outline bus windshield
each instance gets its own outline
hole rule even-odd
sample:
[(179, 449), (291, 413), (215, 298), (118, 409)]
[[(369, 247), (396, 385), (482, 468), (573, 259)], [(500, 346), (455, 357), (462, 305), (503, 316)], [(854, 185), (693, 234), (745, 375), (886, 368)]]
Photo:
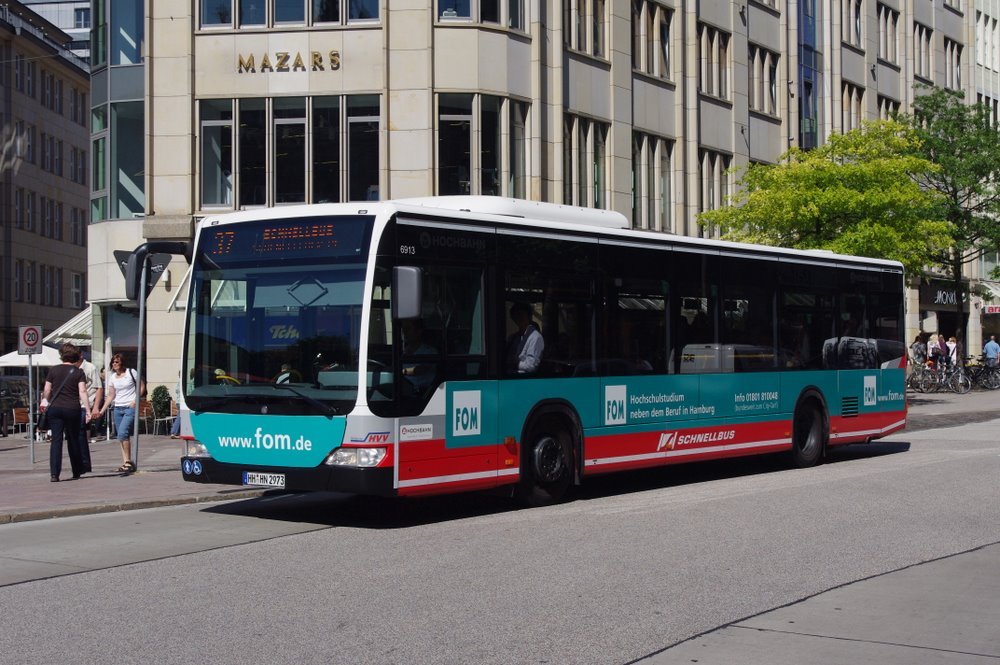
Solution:
[(372, 224), (370, 215), (286, 219), (204, 228), (193, 268), (184, 369), (186, 402), (192, 410), (238, 413), (322, 414), (346, 413), (356, 402), (361, 316), (365, 269)]

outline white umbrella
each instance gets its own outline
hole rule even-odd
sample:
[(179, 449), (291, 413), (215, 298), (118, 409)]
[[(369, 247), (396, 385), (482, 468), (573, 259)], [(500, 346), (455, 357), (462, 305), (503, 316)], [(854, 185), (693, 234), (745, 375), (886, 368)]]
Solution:
[[(42, 345), (42, 353), (33, 355), (31, 359), (31, 363), (33, 367), (52, 366), (58, 365), (62, 362), (58, 349)], [(27, 367), (29, 355), (20, 355), (17, 351), (13, 351), (0, 357), (0, 367)]]

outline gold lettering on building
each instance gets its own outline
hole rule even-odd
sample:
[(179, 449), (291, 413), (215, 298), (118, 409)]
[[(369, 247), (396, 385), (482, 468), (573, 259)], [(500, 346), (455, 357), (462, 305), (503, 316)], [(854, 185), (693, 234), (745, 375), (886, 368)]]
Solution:
[(335, 71), (340, 69), (341, 65), (340, 51), (332, 50), (325, 55), (319, 51), (310, 51), (307, 66), (306, 61), (301, 52), (293, 52), (278, 51), (271, 53), (263, 53), (258, 60), (254, 54), (238, 54), (237, 74), (252, 73), (303, 71)]

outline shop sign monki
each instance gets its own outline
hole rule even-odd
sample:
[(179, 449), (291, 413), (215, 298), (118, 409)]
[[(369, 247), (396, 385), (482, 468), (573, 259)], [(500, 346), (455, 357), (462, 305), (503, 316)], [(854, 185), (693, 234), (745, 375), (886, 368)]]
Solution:
[(334, 71), (339, 70), (341, 65), (340, 52), (333, 49), (326, 54), (318, 51), (312, 51), (308, 53), (308, 63), (301, 52), (285, 52), (263, 53), (258, 61), (254, 53), (246, 54), (238, 54), (237, 74), (250, 73), (277, 73), (301, 71)]

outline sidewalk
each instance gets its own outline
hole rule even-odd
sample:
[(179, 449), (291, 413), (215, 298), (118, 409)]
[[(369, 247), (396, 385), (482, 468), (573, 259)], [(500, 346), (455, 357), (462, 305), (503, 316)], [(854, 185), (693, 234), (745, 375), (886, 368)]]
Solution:
[[(268, 490), (184, 482), (178, 466), (183, 443), (163, 435), (139, 435), (138, 473), (127, 475), (114, 472), (122, 463), (118, 441), (100, 441), (91, 445), (93, 472), (73, 481), (64, 445), (62, 483), (49, 483), (49, 442), (35, 442), (33, 463), (26, 433), (0, 438), (0, 524), (62, 516), (116, 511), (167, 505), (240, 499), (258, 496)], [(1000, 392), (977, 392), (962, 396), (949, 393), (920, 394), (908, 393), (910, 408), (908, 430), (913, 430), (975, 422), (1000, 417)], [(906, 436), (906, 430), (893, 437)]]
[(141, 434), (139, 438), (138, 471), (133, 474), (121, 474), (114, 471), (121, 465), (121, 449), (117, 440), (99, 441), (90, 445), (93, 472), (74, 481), (64, 443), (61, 482), (51, 483), (49, 477), (49, 441), (39, 441), (34, 444), (34, 465), (31, 460), (31, 446), (26, 434), (18, 433), (0, 439), (0, 524), (72, 515), (88, 514), (169, 505), (238, 499), (258, 496), (268, 490), (184, 482), (179, 463), (183, 442), (164, 435)]

